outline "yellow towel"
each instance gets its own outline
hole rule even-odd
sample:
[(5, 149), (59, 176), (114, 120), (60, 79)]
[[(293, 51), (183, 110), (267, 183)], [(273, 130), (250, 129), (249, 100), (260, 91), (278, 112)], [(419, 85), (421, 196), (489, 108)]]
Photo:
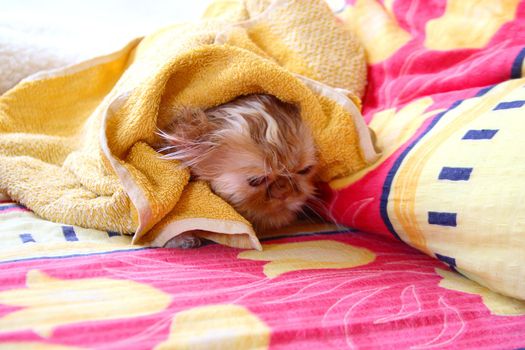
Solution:
[(247, 1), (218, 1), (211, 6), (202, 22), (171, 26), (142, 39), (136, 39), (117, 52), (72, 66), (31, 76), (0, 97), (0, 190), (46, 219), (80, 226), (135, 234), (134, 242), (162, 245), (177, 234), (194, 229), (206, 230), (205, 238), (236, 247), (261, 249), (260, 244), (250, 224), (223, 200), (212, 193), (206, 183), (189, 183), (189, 170), (177, 168), (177, 162), (161, 159), (152, 147), (157, 141), (155, 131), (168, 122), (163, 112), (166, 106), (208, 108), (250, 93), (270, 93), (285, 101), (300, 105), (303, 119), (313, 131), (319, 154), (322, 181), (327, 181), (355, 172), (376, 159), (376, 154), (358, 107), (366, 82), (366, 69), (363, 51), (352, 35), (341, 27), (323, 1), (310, 1), (307, 6), (301, 1)]

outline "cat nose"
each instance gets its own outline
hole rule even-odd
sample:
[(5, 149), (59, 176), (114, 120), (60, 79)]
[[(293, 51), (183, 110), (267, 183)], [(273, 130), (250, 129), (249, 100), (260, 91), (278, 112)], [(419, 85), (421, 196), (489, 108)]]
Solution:
[(281, 177), (277, 179), (271, 183), (269, 189), (269, 193), (271, 198), (278, 199), (282, 200), (292, 195), (295, 191), (295, 187), (290, 179)]

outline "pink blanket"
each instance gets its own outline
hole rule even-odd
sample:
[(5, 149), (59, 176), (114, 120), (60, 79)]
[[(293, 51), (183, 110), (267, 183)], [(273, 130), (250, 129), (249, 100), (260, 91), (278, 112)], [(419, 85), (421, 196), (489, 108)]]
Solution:
[(334, 219), (351, 227), (400, 239), (427, 254), (441, 260), (464, 275), (496, 291), (516, 298), (525, 299), (525, 227), (523, 195), (525, 191), (525, 150), (523, 117), (525, 113), (525, 1), (481, 1), (354, 0), (340, 11), (340, 19), (356, 33), (365, 45), (369, 63), (369, 83), (363, 106), (363, 115), (376, 135), (383, 154), (379, 161), (364, 171), (333, 182), (326, 188), (328, 206)]

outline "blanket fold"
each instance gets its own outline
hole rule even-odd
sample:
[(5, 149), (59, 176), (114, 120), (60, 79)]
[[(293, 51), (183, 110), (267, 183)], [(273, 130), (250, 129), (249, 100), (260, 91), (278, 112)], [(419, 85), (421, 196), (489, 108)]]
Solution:
[[(174, 111), (184, 107), (209, 108), (249, 93), (267, 93), (300, 106), (302, 117), (312, 131), (317, 145), (321, 180), (326, 181), (351, 174), (374, 161), (377, 156), (356, 103), (362, 95), (366, 81), (366, 69), (363, 50), (351, 34), (339, 25), (328, 7), (321, 0), (304, 7), (297, 1), (219, 1), (214, 3), (202, 22), (171, 26), (142, 39), (135, 39), (119, 51), (69, 67), (38, 74), (26, 79), (0, 97), (0, 190), (46, 219), (87, 227), (135, 234), (134, 242), (162, 245), (176, 235), (189, 230), (204, 230), (203, 237), (235, 247), (261, 249), (260, 245), (250, 224), (202, 182), (191, 183), (188, 169), (181, 169), (176, 161), (161, 159), (152, 146), (158, 142), (156, 131), (169, 123)], [(221, 19), (213, 18), (214, 9), (221, 8)], [(229, 12), (238, 22), (224, 21)]]

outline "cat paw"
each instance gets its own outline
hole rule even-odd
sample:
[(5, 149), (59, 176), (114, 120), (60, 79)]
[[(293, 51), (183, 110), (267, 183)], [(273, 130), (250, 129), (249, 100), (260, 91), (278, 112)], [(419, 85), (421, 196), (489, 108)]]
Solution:
[(197, 248), (201, 246), (201, 240), (197, 237), (193, 235), (183, 234), (182, 234), (173, 238), (167, 242), (164, 246), (164, 248), (173, 248), (188, 249)]

